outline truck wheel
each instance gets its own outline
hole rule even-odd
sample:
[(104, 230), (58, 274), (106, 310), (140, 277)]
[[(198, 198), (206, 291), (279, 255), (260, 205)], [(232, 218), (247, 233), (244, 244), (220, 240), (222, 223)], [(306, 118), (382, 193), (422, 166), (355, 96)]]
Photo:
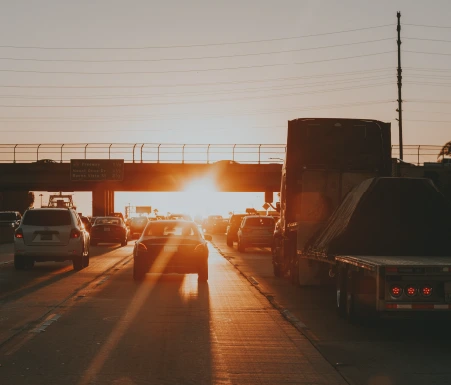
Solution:
[(77, 271), (82, 270), (84, 266), (84, 262), (83, 259), (84, 259), (83, 255), (79, 255), (81, 256), (75, 256), (72, 261), (73, 263), (73, 269)]
[(337, 287), (336, 289), (337, 303), (336, 303), (338, 315), (344, 318), (347, 314), (347, 303), (346, 280), (346, 270), (343, 268), (339, 268), (336, 279), (336, 283)]
[(227, 246), (232, 247), (233, 247), (233, 240), (228, 237), (227, 238), (226, 242)]
[(22, 256), (14, 256), (14, 266), (16, 270), (24, 270), (26, 265), (25, 262), (25, 258)]

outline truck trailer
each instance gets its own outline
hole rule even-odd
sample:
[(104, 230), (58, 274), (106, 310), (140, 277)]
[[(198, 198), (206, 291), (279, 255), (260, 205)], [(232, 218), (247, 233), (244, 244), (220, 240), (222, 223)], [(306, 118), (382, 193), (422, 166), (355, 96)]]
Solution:
[(305, 286), (336, 283), (337, 311), (350, 319), (374, 313), (420, 310), (451, 310), (451, 252), (448, 244), (451, 237), (451, 230), (446, 226), (451, 210), (447, 201), (430, 180), (422, 178), (406, 178), (392, 177), (392, 166), (390, 136), (390, 124), (366, 119), (313, 119), (291, 120), (288, 125), (287, 150), (282, 172), (280, 199), (280, 221), (276, 227), (272, 252), (274, 275), (289, 277), (294, 284)]

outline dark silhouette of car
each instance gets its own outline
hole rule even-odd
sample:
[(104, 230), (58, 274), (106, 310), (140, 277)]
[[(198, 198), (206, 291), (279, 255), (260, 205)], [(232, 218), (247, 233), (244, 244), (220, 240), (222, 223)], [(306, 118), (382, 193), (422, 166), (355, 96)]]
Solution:
[(237, 233), (243, 218), (250, 214), (234, 214), (229, 218), (228, 225), (226, 231), (226, 242), (228, 246), (233, 246), (233, 243), (238, 241), (238, 237)]
[(95, 246), (101, 243), (120, 243), (122, 247), (127, 245), (129, 235), (129, 231), (124, 222), (121, 218), (117, 217), (110, 216), (108, 217), (97, 217), (91, 229), (91, 245)]
[(238, 233), (238, 251), (245, 252), (245, 248), (254, 246), (263, 247), (272, 247), (275, 225), (275, 221), (273, 217), (267, 216), (259, 216), (251, 215), (243, 218)]
[(132, 239), (137, 238), (139, 238), (146, 226), (149, 221), (147, 217), (133, 217), (129, 219), (128, 223), (130, 235)]
[(141, 236), (135, 244), (133, 254), (134, 258), (133, 277), (136, 282), (144, 279), (147, 273), (168, 273), (191, 274), (197, 273), (199, 281), (208, 281), (208, 246), (206, 241), (212, 239), (210, 235), (203, 235), (194, 221), (174, 220), (159, 220), (149, 222), (146, 227)]

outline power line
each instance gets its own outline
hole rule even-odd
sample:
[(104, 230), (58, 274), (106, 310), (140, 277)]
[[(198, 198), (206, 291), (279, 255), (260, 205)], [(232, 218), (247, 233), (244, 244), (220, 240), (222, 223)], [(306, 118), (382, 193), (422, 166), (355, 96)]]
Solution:
[(42, 89), (98, 89), (131, 88), (146, 88), (179, 87), (207, 86), (222, 85), (244, 84), (251, 83), (273, 82), (276, 81), (288, 81), (306, 79), (322, 78), (336, 76), (345, 76), (375, 72), (385, 72), (394, 70), (394, 68), (386, 67), (377, 69), (345, 72), (333, 73), (327, 73), (307, 76), (274, 78), (270, 79), (263, 79), (239, 81), (215, 82), (192, 83), (172, 84), (159, 84), (137, 85), (123, 85), (119, 86), (115, 85), (101, 86), (86, 86), (72, 85), (68, 86), (30, 85), (0, 85), (0, 88), (19, 88)]
[(63, 62), (86, 63), (104, 63), (127, 62), (150, 62), (173, 61), (198, 60), (209, 59), (244, 57), (277, 54), (299, 52), (304, 51), (315, 50), (348, 46), (392, 40), (392, 38), (383, 38), (385, 39), (380, 39), (365, 41), (340, 44), (307, 48), (303, 48), (287, 50), (264, 52), (240, 54), (213, 56), (190, 57), (178, 58), (145, 59), (120, 59), (98, 60), (70, 59), (46, 59), (24, 58), (0, 57), (0, 60), (21, 61), (44, 62)]
[(403, 37), (403, 39), (410, 40), (427, 41), (440, 42), (451, 43), (451, 40), (436, 39), (426, 38), (417, 38), (407, 37)]
[(430, 25), (412, 24), (407, 23), (403, 23), (403, 25), (410, 26), (420, 27), (427, 28), (447, 29), (451, 29), (451, 26), (444, 26)]
[[(229, 67), (217, 68), (203, 69), (181, 70), (159, 71), (137, 71), (115, 72), (90, 72), (68, 71), (49, 71), (27, 70), (0, 69), (0, 72), (19, 73), (28, 73), (51, 74), (66, 74), (89, 75), (119, 75), (142, 74), (158, 74), (179, 73), (202, 72), (232, 70), (245, 69), (269, 67), (282, 66), (286, 66), (290, 64), (270, 64), (249, 66)], [(360, 55), (336, 58), (327, 59), (304, 62), (296, 62), (293, 64), (300, 65), (334, 61), (381, 55), (395, 52), (397, 51), (386, 51), (384, 52), (380, 52), (369, 54)]]
[(386, 24), (382, 25), (345, 30), (315, 34), (301, 35), (289, 37), (274, 38), (268, 39), (253, 40), (234, 42), (209, 43), (203, 44), (178, 45), (160, 46), (127, 47), (53, 47), (31, 46), (24, 46), (2, 45), (0, 48), (25, 49), (54, 50), (135, 50), (158, 49), (186, 48), (201, 47), (216, 46), (233, 45), (279, 41), (314, 37), (331, 35), (375, 29), (391, 27), (395, 24)]
[(158, 97), (185, 96), (194, 96), (217, 95), (235, 93), (249, 92), (266, 91), (291, 89), (313, 87), (319, 87), (329, 85), (343, 84), (356, 82), (376, 80), (386, 80), (391, 78), (391, 75), (380, 75), (378, 76), (359, 78), (335, 80), (330, 80), (322, 82), (309, 83), (293, 85), (269, 87), (268, 86), (239, 89), (226, 89), (214, 91), (195, 92), (195, 91), (172, 93), (135, 94), (107, 95), (79, 95), (75, 96), (59, 95), (0, 95), (0, 98), (23, 99), (43, 99), (47, 100), (58, 99), (58, 100), (65, 99), (106, 99), (129, 98), (145, 98), (157, 96)]
[(328, 92), (344, 91), (390, 85), (392, 85), (391, 81), (386, 83), (383, 83), (368, 85), (334, 89), (315, 91), (311, 91), (299, 93), (280, 94), (272, 95), (266, 95), (252, 96), (239, 98), (225, 99), (194, 101), (172, 102), (147, 103), (137, 104), (122, 104), (100, 105), (68, 105), (64, 106), (58, 105), (0, 105), (0, 108), (107, 108), (130, 107), (140, 107), (156, 105), (176, 105), (185, 104), (208, 103), (227, 102), (232, 101), (243, 100), (260, 99), (302, 95), (309, 94), (309, 95)]
[(445, 53), (431, 52), (415, 51), (407, 50), (403, 50), (403, 52), (419, 54), (436, 55), (450, 56), (451, 54), (451, 53)]
[(268, 114), (285, 113), (291, 111), (308, 111), (326, 109), (356, 107), (370, 105), (376, 105), (392, 103), (395, 100), (375, 100), (371, 101), (351, 103), (313, 106), (298, 107), (294, 107), (279, 109), (249, 110), (243, 111), (233, 111), (226, 113), (219, 113), (199, 114), (193, 113), (158, 115), (141, 115), (97, 116), (88, 116), (82, 117), (78, 116), (60, 117), (45, 116), (23, 117), (0, 117), (0, 121), (5, 122), (36, 122), (40, 121), (51, 122), (83, 122), (87, 121), (100, 122), (110, 122), (110, 120), (100, 121), (95, 119), (111, 119), (111, 122), (126, 121), (143, 118), (139, 121), (156, 120), (183, 120), (192, 117), (218, 117), (229, 116), (252, 115)]

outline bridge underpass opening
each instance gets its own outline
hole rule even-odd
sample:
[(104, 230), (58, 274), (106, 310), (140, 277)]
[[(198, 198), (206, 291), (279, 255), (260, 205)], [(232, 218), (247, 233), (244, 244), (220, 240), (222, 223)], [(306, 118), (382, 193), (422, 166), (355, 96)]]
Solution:
[(115, 211), (125, 212), (130, 210), (131, 216), (139, 216), (135, 212), (137, 206), (151, 206), (153, 214), (156, 208), (158, 215), (166, 215), (169, 213), (181, 213), (190, 215), (193, 219), (202, 217), (203, 218), (209, 215), (221, 215), (225, 218), (228, 218), (230, 213), (244, 213), (247, 208), (254, 208), (258, 211), (265, 212), (262, 206), (264, 203), (264, 192), (259, 193), (251, 192), (233, 192), (201, 191), (193, 187), (187, 191), (181, 192), (115, 192)]

